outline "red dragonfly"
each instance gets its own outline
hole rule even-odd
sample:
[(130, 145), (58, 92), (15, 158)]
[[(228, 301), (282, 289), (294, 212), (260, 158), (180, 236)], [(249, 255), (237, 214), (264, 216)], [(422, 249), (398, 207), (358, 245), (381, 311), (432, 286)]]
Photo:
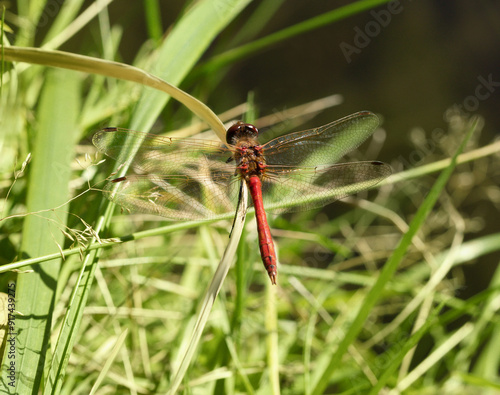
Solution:
[[(124, 163), (132, 165), (137, 174), (111, 179), (104, 188), (104, 193), (107, 198), (128, 210), (157, 214), (172, 220), (192, 220), (213, 219), (235, 211), (240, 194), (241, 181), (246, 182), (251, 195), (256, 215), (261, 256), (272, 283), (276, 285), (277, 261), (275, 249), (264, 209), (279, 213), (304, 210), (323, 206), (345, 196), (373, 186), (391, 174), (390, 165), (377, 161), (369, 161), (335, 164), (339, 159), (370, 136), (378, 125), (378, 119), (373, 113), (362, 111), (314, 129), (292, 133), (274, 139), (264, 144), (258, 143), (258, 129), (251, 124), (237, 122), (228, 129), (225, 144), (214, 141), (164, 137), (117, 128), (105, 128), (93, 135), (93, 143), (99, 151)], [(123, 152), (137, 151), (134, 157), (123, 158)]]

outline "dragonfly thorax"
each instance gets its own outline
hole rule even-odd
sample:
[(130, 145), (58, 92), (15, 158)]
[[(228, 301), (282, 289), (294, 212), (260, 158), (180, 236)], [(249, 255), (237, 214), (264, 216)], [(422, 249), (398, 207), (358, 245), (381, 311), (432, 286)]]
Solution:
[(242, 141), (239, 141), (234, 152), (233, 157), (237, 165), (237, 171), (247, 182), (252, 176), (256, 176), (262, 178), (266, 168), (266, 164), (261, 145), (249, 145), (247, 140)]
[(262, 147), (258, 141), (258, 129), (253, 125), (239, 121), (230, 127), (227, 132), (226, 137), (227, 143), (234, 146), (233, 157), (237, 167), (237, 172), (247, 181), (253, 176), (258, 176), (260, 179), (265, 171), (266, 165)]

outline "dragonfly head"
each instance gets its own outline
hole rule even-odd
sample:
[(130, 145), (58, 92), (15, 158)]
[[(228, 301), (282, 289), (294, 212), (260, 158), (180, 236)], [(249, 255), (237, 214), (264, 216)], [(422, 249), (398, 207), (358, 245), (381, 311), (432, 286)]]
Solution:
[(226, 137), (226, 142), (232, 145), (236, 145), (237, 141), (241, 139), (256, 139), (258, 135), (258, 129), (254, 125), (242, 122), (243, 121), (238, 121), (227, 130)]

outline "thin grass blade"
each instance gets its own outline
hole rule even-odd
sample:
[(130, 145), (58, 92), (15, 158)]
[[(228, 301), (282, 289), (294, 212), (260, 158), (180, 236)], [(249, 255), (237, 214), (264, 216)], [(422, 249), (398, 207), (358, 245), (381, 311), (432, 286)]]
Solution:
[(119, 352), (124, 343), (128, 333), (128, 329), (126, 329), (118, 338), (105, 363), (90, 392), (90, 395), (95, 394), (99, 388), (100, 385), (106, 376)]
[(172, 376), (172, 381), (168, 393), (172, 395), (176, 393), (184, 377), (191, 362), (210, 314), (212, 307), (226, 277), (231, 265), (235, 260), (237, 248), (242, 234), (246, 215), (248, 196), (248, 190), (244, 182), (242, 185), (242, 196), (235, 221), (230, 240), (227, 246), (223, 256), (205, 293), (202, 304), (199, 307), (199, 311), (197, 315), (195, 326), (185, 352), (181, 352), (182, 358), (179, 364), (174, 364), (174, 369), (178, 365)]

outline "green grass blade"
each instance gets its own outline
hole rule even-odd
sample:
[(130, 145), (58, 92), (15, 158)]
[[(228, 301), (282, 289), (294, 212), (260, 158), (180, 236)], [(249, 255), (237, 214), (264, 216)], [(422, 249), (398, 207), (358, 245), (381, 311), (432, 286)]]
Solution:
[(240, 43), (249, 41), (255, 38), (260, 33), (279, 10), (285, 1), (286, 0), (264, 0), (258, 4), (255, 10), (244, 22), (244, 23), (236, 34), (231, 40), (232, 47), (240, 44)]
[[(53, 359), (48, 374), (48, 378), (45, 384), (44, 394), (59, 393), (62, 386), (68, 361), (78, 334), (79, 329), (83, 314), (91, 288), (97, 264), (97, 260), (100, 250), (92, 250), (85, 258), (81, 268), (77, 282), (74, 288), (68, 304), (68, 308), (63, 320), (62, 329), (60, 333), (55, 347)], [(108, 222), (112, 215), (113, 208), (108, 205), (105, 213), (96, 226), (96, 231), (98, 234), (107, 220)]]
[(28, 23), (24, 24), (18, 34), (16, 34), (16, 45), (25, 46), (32, 45), (36, 31), (36, 27), (40, 20), (43, 12), (47, 4), (47, 0), (36, 0), (32, 1), (28, 0), (21, 0), (17, 2), (18, 12), (19, 16), (25, 19)]
[(144, 3), (145, 11), (146, 15), (148, 32), (151, 39), (156, 42), (160, 41), (164, 30), (162, 26), (161, 15), (161, 10), (160, 5), (158, 0), (146, 0)]
[[(67, 28), (77, 16), (79, 11), (81, 7), (84, 2), (83, 0), (78, 0), (74, 1), (68, 2), (63, 2), (60, 10), (54, 20), (50, 25), (50, 29), (47, 34), (44, 38), (45, 43), (49, 42), (53, 40)], [(68, 40), (72, 35), (66, 32), (64, 40)], [(56, 46), (52, 46), (49, 48), (56, 48)]]
[(266, 297), (265, 295), (266, 305), (266, 341), (267, 369), (270, 385), (270, 393), (274, 395), (280, 394), (280, 383), (279, 360), (279, 350), (278, 327), (278, 318), (276, 305), (277, 303), (277, 287), (268, 282), (266, 285)]
[(461, 343), (468, 336), (472, 333), (474, 326), (472, 322), (468, 322), (463, 325), (450, 336), (446, 338), (444, 342), (441, 344), (407, 375), (403, 379), (399, 381), (396, 390), (401, 393), (408, 389), (416, 380), (420, 378), (440, 360), (445, 358), (447, 354)]
[[(463, 351), (459, 356), (459, 360), (463, 361), (469, 366), (475, 351), (481, 347), (484, 347), (485, 352), (481, 354), (479, 359), (475, 362), (472, 368), (472, 372), (476, 375), (492, 380), (497, 380), (498, 376), (498, 367), (500, 363), (500, 356), (498, 352), (500, 345), (500, 323), (497, 321), (493, 321), (498, 312), (498, 301), (500, 290), (500, 266), (498, 266), (491, 280), (490, 289), (497, 289), (494, 293), (488, 297), (488, 299), (483, 308), (480, 312), (480, 316), (473, 335), (468, 341)], [(483, 345), (481, 344), (483, 340), (482, 335), (491, 329), (492, 336), (487, 339), (487, 343)], [(492, 325), (492, 328), (487, 328)]]
[[(70, 175), (70, 165), (73, 155), (73, 151), (78, 135), (75, 125), (78, 114), (80, 81), (76, 74), (58, 70), (53, 70), (48, 73), (43, 90), (38, 113), (39, 127), (34, 131), (36, 138), (34, 145), (33, 160), (29, 167), (30, 175), (28, 190), (28, 211), (36, 211), (58, 206), (67, 200)], [(31, 266), (31, 271), (19, 274), (16, 292), (16, 310), (20, 313), (16, 319), (16, 370), (19, 374), (16, 383), (16, 393), (36, 393), (41, 384), (44, 367), (49, 357), (50, 334), (54, 304), (54, 297), (61, 260), (55, 259), (42, 265)], [(28, 257), (45, 255), (60, 250), (64, 242), (64, 235), (58, 230), (66, 224), (67, 213), (62, 210), (55, 210), (26, 217), (23, 230), (22, 257)], [(60, 106), (64, 102), (64, 111), (60, 111)]]
[(4, 55), (4, 37), (5, 15), (5, 7), (3, 7), (1, 11), (2, 12), (1, 16), (0, 27), (0, 44), (2, 44), (0, 55), (0, 95), (2, 94), (3, 84), (3, 79), (5, 70)]
[(115, 344), (108, 357), (105, 364), (93, 386), (89, 394), (92, 395), (96, 393), (100, 385), (106, 376), (110, 369), (113, 362), (118, 355), (119, 352), (125, 341), (128, 334), (128, 329), (125, 329), (120, 335), (117, 339)]
[(382, 389), (391, 378), (393, 373), (397, 370), (404, 358), (406, 357), (413, 347), (416, 347), (421, 338), (428, 333), (431, 328), (438, 323), (438, 316), (444, 305), (442, 302), (438, 307), (435, 308), (422, 327), (421, 327), (413, 334), (405, 342), (397, 354), (390, 357), (390, 362), (377, 382), (375, 386), (372, 387), (369, 393), (374, 395), (379, 394)]
[(479, 122), (476, 118), (471, 124), (470, 129), (452, 158), (449, 166), (441, 173), (410, 224), (408, 231), (404, 234), (399, 244), (385, 265), (377, 280), (366, 296), (355, 318), (342, 341), (333, 355), (318, 381), (312, 393), (318, 395), (323, 393), (327, 387), (331, 376), (339, 367), (343, 356), (358, 334), (362, 330), (363, 325), (381, 294), (386, 284), (392, 277), (401, 261), (405, 255), (411, 243), (413, 238), (425, 221), (435, 204), (453, 171), (456, 165), (458, 155), (462, 152), (470, 138), (477, 128)]

